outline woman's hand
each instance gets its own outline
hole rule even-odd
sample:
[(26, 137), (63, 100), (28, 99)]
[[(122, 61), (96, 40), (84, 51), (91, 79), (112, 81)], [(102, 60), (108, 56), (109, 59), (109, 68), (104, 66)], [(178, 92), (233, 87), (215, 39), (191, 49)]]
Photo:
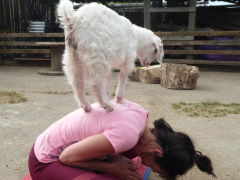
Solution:
[(131, 165), (135, 165), (134, 166), (136, 165), (129, 159), (123, 156), (119, 155), (114, 155), (116, 156), (109, 157), (107, 160), (107, 161), (112, 163), (117, 162), (123, 162), (127, 163)]
[(111, 167), (108, 172), (114, 176), (121, 180), (143, 180), (143, 177), (136, 171), (137, 169), (137, 167), (130, 161), (133, 164), (130, 164), (126, 162), (116, 162), (112, 163)]

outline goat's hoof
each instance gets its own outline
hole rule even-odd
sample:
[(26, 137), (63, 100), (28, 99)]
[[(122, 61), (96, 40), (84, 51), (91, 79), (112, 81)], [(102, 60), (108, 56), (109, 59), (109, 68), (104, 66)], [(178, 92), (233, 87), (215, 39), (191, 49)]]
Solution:
[(108, 113), (114, 110), (112, 107), (109, 107), (105, 109), (107, 113)]
[(123, 98), (118, 96), (116, 98), (116, 103), (122, 104), (123, 102)]
[(87, 112), (91, 111), (92, 109), (90, 104), (86, 105), (88, 106), (81, 106), (81, 109), (82, 107), (84, 111)]
[(111, 106), (106, 106), (108, 105), (102, 107), (106, 110), (107, 114), (108, 113), (114, 110), (115, 109)]

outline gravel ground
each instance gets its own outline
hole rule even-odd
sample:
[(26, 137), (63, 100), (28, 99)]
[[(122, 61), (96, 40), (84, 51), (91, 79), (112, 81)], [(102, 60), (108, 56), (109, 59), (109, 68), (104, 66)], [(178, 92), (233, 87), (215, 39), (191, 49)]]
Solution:
[[(198, 103), (209, 100), (224, 103), (240, 103), (240, 73), (218, 72), (201, 72), (198, 81), (196, 90), (173, 90), (164, 88), (157, 84), (145, 84), (128, 81), (125, 98), (140, 104), (149, 111), (151, 120), (153, 121), (158, 118), (163, 117), (172, 126), (174, 130), (184, 132), (190, 135), (194, 141), (197, 150), (208, 156), (212, 159), (215, 174), (217, 175), (219, 180), (240, 180), (240, 114), (231, 114), (224, 117), (206, 118), (201, 116), (197, 117), (190, 117), (178, 112), (172, 108), (172, 103), (178, 103), (181, 101), (188, 103)], [(0, 104), (0, 170), (0, 180), (18, 180), (24, 177), (28, 172), (28, 156), (30, 149), (38, 135), (54, 122), (64, 116), (78, 107), (73, 97), (73, 93), (69, 93), (72, 89), (68, 84), (64, 76), (44, 76), (36, 73), (39, 67), (24, 67), (0, 66), (0, 91), (16, 91), (22, 93), (28, 100), (27, 102), (15, 104)], [(179, 178), (185, 180), (209, 180), (214, 178), (203, 173), (195, 167), (185, 175)], [(111, 92), (114, 92), (117, 79), (118, 72), (114, 72), (111, 82)], [(156, 180), (161, 178), (152, 172), (149, 180)], [(93, 99), (90, 94), (87, 98), (93, 104)], [(57, 94), (47, 94), (48, 91), (57, 92)], [(61, 92), (66, 92), (66, 94), (61, 94)], [(88, 89), (85, 90), (90, 93)]]

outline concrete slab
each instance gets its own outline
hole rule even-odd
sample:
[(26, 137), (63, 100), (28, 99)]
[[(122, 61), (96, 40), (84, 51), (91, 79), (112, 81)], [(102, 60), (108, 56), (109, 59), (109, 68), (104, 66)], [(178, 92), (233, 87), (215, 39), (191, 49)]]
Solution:
[[(140, 104), (149, 111), (149, 116), (152, 121), (162, 117), (177, 131), (181, 131), (190, 135), (195, 142), (196, 149), (211, 158), (214, 166), (215, 172), (219, 180), (240, 180), (240, 114), (233, 114), (222, 117), (211, 118), (199, 117), (190, 117), (176, 112), (172, 107), (172, 103), (178, 103), (181, 101), (188, 103), (197, 103), (207, 100), (217, 101), (221, 103), (240, 103), (240, 73), (218, 72), (200, 72), (196, 90), (175, 90), (163, 88), (158, 84), (144, 84), (137, 82), (128, 81), (126, 89), (126, 99), (136, 102)], [(0, 180), (18, 180), (24, 177), (28, 172), (28, 156), (30, 149), (38, 135), (44, 131), (47, 127), (70, 112), (78, 108), (73, 96), (72, 90), (64, 76), (43, 76), (36, 73), (41, 67), (28, 67), (0, 66), (0, 91), (16, 91), (22, 93), (29, 100), (25, 103), (13, 104), (0, 104), (0, 170)], [(209, 180), (214, 178), (203, 173), (195, 167), (179, 179), (186, 180)], [(113, 76), (111, 82), (111, 92), (114, 92), (117, 81), (117, 76), (119, 72), (113, 72)], [(160, 179), (157, 174), (151, 173), (150, 180)], [(93, 104), (93, 98), (89, 94), (88, 99)], [(85, 90), (90, 93), (89, 88)], [(48, 94), (48, 93), (57, 92), (54, 94)]]

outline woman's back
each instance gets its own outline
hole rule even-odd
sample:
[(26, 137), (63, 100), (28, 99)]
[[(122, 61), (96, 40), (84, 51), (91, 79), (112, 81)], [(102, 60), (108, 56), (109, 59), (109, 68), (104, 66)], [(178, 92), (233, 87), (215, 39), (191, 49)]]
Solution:
[(46, 163), (51, 162), (58, 160), (59, 156), (64, 149), (70, 145), (82, 140), (93, 135), (99, 134), (103, 133), (107, 138), (113, 146), (115, 150), (115, 154), (117, 154), (130, 149), (131, 148), (136, 145), (145, 128), (146, 120), (148, 112), (139, 105), (125, 100), (123, 104), (119, 104), (115, 103), (115, 100), (111, 100), (115, 107), (113, 112), (107, 113), (104, 109), (100, 108), (98, 103), (92, 104), (92, 111), (85, 113), (82, 109), (78, 109), (53, 124), (47, 129), (38, 137), (36, 141), (34, 150), (37, 157), (39, 161)]

